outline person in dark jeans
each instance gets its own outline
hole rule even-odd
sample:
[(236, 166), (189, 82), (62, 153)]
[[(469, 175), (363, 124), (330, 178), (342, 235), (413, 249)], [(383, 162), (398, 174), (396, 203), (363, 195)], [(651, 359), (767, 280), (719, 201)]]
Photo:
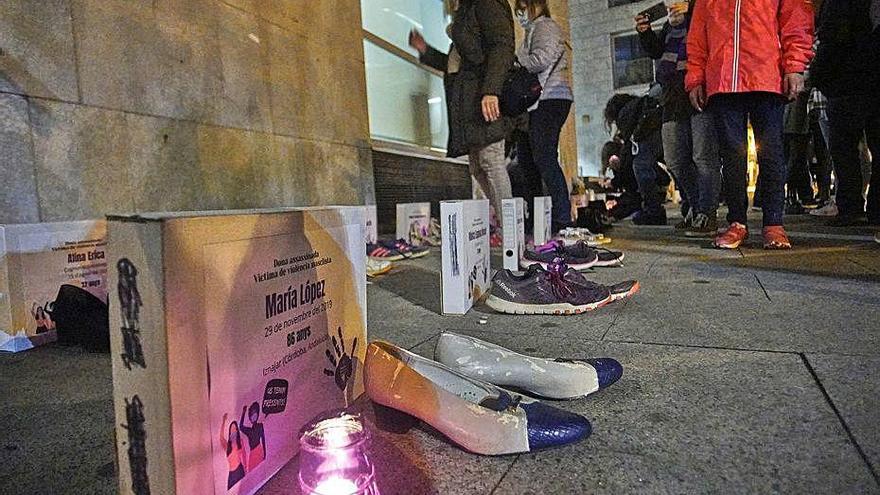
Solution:
[(682, 214), (684, 219), (675, 229), (684, 231), (686, 236), (693, 237), (715, 236), (717, 229), (717, 218), (718, 194), (720, 186), (720, 170), (715, 125), (711, 114), (697, 112), (690, 104), (684, 86), (686, 59), (686, 38), (690, 22), (690, 14), (694, 1), (689, 2), (675, 2), (669, 8), (669, 17), (658, 36), (652, 29), (647, 15), (638, 15), (635, 20), (641, 46), (652, 59), (659, 60), (656, 77), (662, 88), (660, 99), (663, 110), (662, 145), (666, 163), (673, 175), (682, 196)]
[(519, 133), (517, 156), (526, 184), (525, 202), (531, 207), (534, 197), (543, 195), (545, 184), (552, 199), (552, 233), (557, 232), (572, 225), (572, 216), (569, 187), (559, 163), (558, 152), (561, 130), (568, 117), (573, 102), (573, 93), (565, 73), (567, 67), (565, 35), (560, 26), (551, 17), (547, 0), (518, 0), (515, 12), (520, 23), (525, 30), (523, 42), (516, 54), (520, 65), (538, 76), (543, 88), (539, 102), (528, 111), (528, 133)]
[(760, 169), (763, 218), (763, 244), (765, 249), (790, 249), (791, 243), (783, 226), (786, 172), (783, 148), (783, 113), (786, 96), (791, 101), (804, 89), (804, 70), (812, 57), (814, 14), (810, 0), (715, 0), (696, 2), (687, 42), (688, 60), (685, 85), (693, 105), (698, 111), (706, 110), (714, 116), (720, 144), (729, 227), (715, 238), (715, 247), (734, 250), (748, 237), (747, 218), (748, 207), (747, 184), (747, 126), (750, 121), (755, 134)]
[[(869, 223), (880, 226), (880, 171), (875, 166), (880, 155), (880, 99), (876, 96), (880, 83), (880, 2), (869, 0), (826, 0), (821, 7), (818, 25), (819, 47), (810, 73), (813, 83), (828, 99), (827, 111), (830, 124), (830, 150), (838, 182), (836, 197), (838, 216), (829, 221), (831, 225), (844, 226), (863, 223), (866, 211)], [(864, 136), (873, 159), (873, 169), (866, 205), (862, 193), (863, 183), (860, 168), (859, 143)]]
[(809, 91), (801, 91), (795, 100), (787, 104), (784, 111), (784, 138), (785, 158), (788, 170), (788, 175), (785, 206), (785, 214), (801, 214), (805, 213), (804, 205), (816, 205), (813, 193), (810, 171), (810, 131), (807, 107), (809, 96)]
[(657, 187), (660, 176), (657, 171), (659, 162), (663, 155), (662, 141), (660, 129), (662, 122), (660, 107), (655, 99), (649, 96), (638, 97), (626, 94), (616, 94), (607, 102), (604, 112), (606, 129), (611, 133), (612, 125), (616, 125), (618, 131), (615, 139), (621, 141), (625, 158), (621, 160), (624, 164), (630, 161), (642, 201), (641, 209), (633, 216), (633, 223), (637, 225), (667, 225), (667, 218), (663, 203), (665, 196)]

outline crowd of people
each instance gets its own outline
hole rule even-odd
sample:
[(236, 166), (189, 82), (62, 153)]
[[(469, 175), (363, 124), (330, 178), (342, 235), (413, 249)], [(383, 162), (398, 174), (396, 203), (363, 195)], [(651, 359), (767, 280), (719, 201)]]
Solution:
[[(671, 179), (680, 193), (682, 220), (674, 227), (689, 237), (713, 237), (716, 248), (736, 249), (748, 236), (748, 129), (753, 131), (759, 173), (752, 206), (763, 211), (763, 246), (769, 249), (788, 249), (792, 245), (783, 226), (785, 214), (811, 213), (832, 216), (831, 225), (880, 224), (880, 173), (870, 174), (873, 162), (880, 153), (880, 100), (871, 94), (880, 83), (880, 0), (754, 0), (692, 0), (667, 2), (665, 16), (649, 10), (635, 17), (635, 28), (644, 51), (656, 60), (656, 82), (646, 95), (615, 94), (608, 101), (603, 116), (611, 138), (601, 150), (602, 169), (614, 173), (609, 185), (619, 193), (607, 215), (613, 219), (631, 217), (635, 225), (667, 225), (665, 203)], [(553, 198), (552, 225), (554, 233), (575, 225), (568, 184), (559, 163), (559, 136), (572, 107), (573, 94), (568, 75), (568, 44), (561, 26), (553, 19), (547, 0), (517, 0), (512, 13), (507, 0), (446, 0), (452, 21), (447, 30), (452, 43), (447, 52), (429, 46), (417, 30), (410, 33), (409, 44), (418, 51), (422, 62), (444, 72), (449, 122), (449, 157), (468, 156), (471, 173), (498, 213), (502, 200), (517, 195), (528, 200), (545, 193)], [(499, 101), (514, 66), (536, 74), (543, 89), (539, 100), (523, 114), (510, 115)], [(727, 228), (721, 228), (716, 214), (721, 203), (727, 206)], [(522, 44), (515, 46), (514, 19), (525, 29)], [(509, 173), (510, 157), (515, 155), (516, 173)], [(667, 18), (659, 31), (654, 30), (659, 18)]]

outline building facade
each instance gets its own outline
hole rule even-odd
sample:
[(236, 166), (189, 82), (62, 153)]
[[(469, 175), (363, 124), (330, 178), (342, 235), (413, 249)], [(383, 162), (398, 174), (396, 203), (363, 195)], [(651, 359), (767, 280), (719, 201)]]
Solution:
[(600, 170), (599, 155), (602, 144), (610, 138), (604, 126), (603, 111), (606, 102), (616, 92), (645, 93), (654, 76), (654, 64), (640, 49), (636, 35), (633, 20), (637, 13), (653, 5), (657, 0), (632, 1), (626, 0), (569, 0), (570, 21), (574, 51), (573, 75), (575, 94), (575, 115), (577, 133), (579, 174), (583, 176), (597, 176)]

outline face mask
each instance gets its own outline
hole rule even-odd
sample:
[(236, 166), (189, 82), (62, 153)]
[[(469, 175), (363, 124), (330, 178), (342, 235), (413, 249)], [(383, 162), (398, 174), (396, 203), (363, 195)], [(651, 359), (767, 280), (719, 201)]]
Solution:
[(527, 28), (530, 22), (530, 20), (527, 13), (525, 12), (520, 12), (516, 14), (517, 20), (519, 23), (523, 28)]

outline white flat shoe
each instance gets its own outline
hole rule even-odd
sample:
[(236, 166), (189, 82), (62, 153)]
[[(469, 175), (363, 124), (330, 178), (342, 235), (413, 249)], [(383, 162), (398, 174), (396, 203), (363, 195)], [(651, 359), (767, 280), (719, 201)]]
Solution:
[(575, 360), (537, 358), (517, 353), (503, 347), (468, 336), (445, 332), (440, 335), (435, 351), (435, 359), (461, 374), (503, 387), (515, 388), (543, 398), (556, 399), (570, 399), (583, 397), (605, 388), (617, 381), (623, 374), (621, 363), (611, 358)]
[[(505, 390), (488, 383), (465, 376), (441, 364), (422, 357), (385, 342), (373, 341), (368, 348), (364, 371), (365, 387), (368, 396), (379, 406), (376, 416), (384, 414), (394, 417), (385, 408), (390, 408), (426, 422), (459, 446), (471, 452), (486, 455), (500, 455), (534, 451), (575, 442), (589, 436), (592, 430), (589, 421), (582, 416), (549, 406)], [(400, 424), (404, 418), (398, 416), (395, 421)]]

